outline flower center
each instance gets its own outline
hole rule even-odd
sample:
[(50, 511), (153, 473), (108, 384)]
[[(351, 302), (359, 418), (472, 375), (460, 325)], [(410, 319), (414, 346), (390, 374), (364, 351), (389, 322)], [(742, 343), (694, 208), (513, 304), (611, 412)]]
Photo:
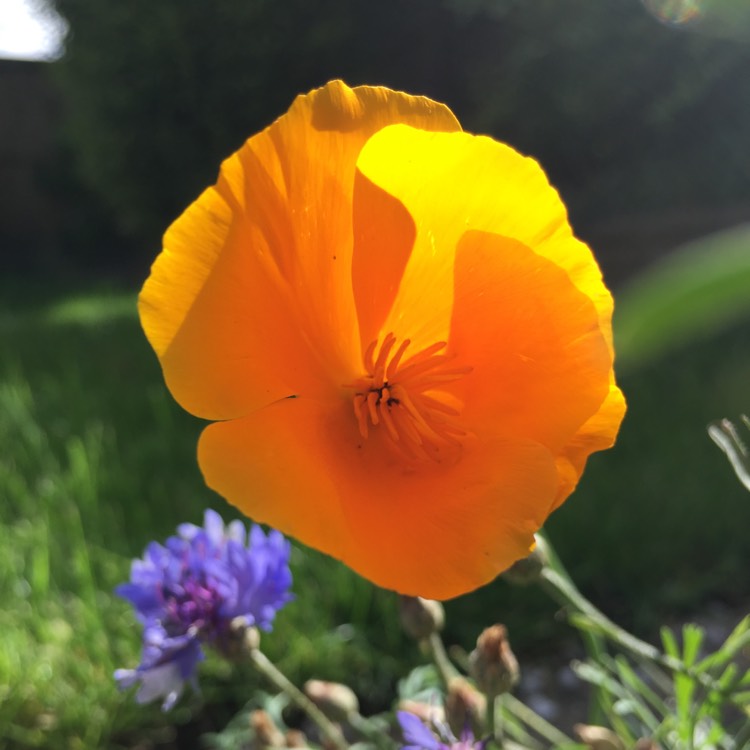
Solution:
[(392, 444), (409, 458), (426, 458), (440, 462), (447, 447), (459, 447), (466, 432), (455, 424), (455, 418), (460, 416), (459, 410), (447, 402), (448, 394), (440, 393), (441, 386), (458, 379), (471, 371), (472, 367), (451, 367), (454, 357), (441, 353), (446, 346), (446, 342), (438, 342), (404, 360), (404, 355), (411, 342), (406, 338), (396, 349), (396, 337), (390, 332), (384, 339), (376, 358), (377, 340), (369, 345), (364, 356), (366, 374), (349, 386), (355, 390), (353, 405), (361, 436), (366, 439), (369, 434), (369, 425), (383, 425)]
[(200, 630), (213, 626), (220, 602), (220, 595), (206, 583), (189, 576), (184, 576), (178, 585), (165, 585), (162, 590), (163, 604), (166, 613), (165, 626), (169, 635), (181, 635), (193, 628)]

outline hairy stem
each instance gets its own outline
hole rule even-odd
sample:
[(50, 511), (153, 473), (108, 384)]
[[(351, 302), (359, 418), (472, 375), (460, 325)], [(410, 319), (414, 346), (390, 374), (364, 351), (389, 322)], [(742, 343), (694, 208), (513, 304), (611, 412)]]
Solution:
[(348, 750), (348, 746), (339, 728), (324, 715), (312, 701), (308, 698), (256, 647), (248, 650), (249, 657), (254, 666), (278, 689), (284, 693), (294, 705), (304, 712), (336, 750)]

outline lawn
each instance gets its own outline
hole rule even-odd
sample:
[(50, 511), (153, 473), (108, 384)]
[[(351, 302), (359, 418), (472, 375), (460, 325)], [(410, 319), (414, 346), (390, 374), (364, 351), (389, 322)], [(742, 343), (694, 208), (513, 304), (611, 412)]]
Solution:
[[(203, 485), (195, 460), (195, 444), (202, 425), (175, 405), (164, 387), (158, 365), (138, 326), (134, 290), (96, 284), (78, 288), (42, 287), (22, 281), (2, 289), (0, 385), (0, 576), (4, 600), (0, 616), (0, 747), (43, 748), (196, 747), (199, 733), (219, 729), (259, 686), (254, 674), (210, 659), (202, 671), (202, 694), (188, 698), (168, 717), (115, 691), (112, 670), (138, 662), (139, 632), (129, 607), (111, 594), (112, 588), (128, 577), (129, 563), (151, 539), (164, 539), (182, 521), (200, 522), (205, 507), (214, 507), (227, 519), (237, 514)], [(750, 596), (749, 555), (744, 530), (750, 527), (750, 504), (724, 458), (706, 436), (707, 421), (749, 410), (750, 330), (742, 317), (702, 338), (666, 352), (651, 347), (648, 357), (624, 359), (621, 381), (630, 410), (615, 450), (594, 457), (578, 492), (548, 523), (549, 534), (580, 586), (606, 610), (648, 637), (662, 614), (697, 611), (711, 598), (737, 603)], [(297, 600), (279, 615), (277, 627), (265, 640), (267, 653), (297, 680), (311, 676), (352, 681), (367, 710), (384, 707), (396, 677), (419, 659), (397, 627), (395, 595), (377, 590), (332, 560), (296, 545), (292, 560)], [(565, 628), (551, 618), (554, 610), (536, 591), (511, 589), (500, 581), (448, 604), (448, 641), (469, 646), (479, 628), (492, 620), (507, 621), (521, 657), (554, 647)]]

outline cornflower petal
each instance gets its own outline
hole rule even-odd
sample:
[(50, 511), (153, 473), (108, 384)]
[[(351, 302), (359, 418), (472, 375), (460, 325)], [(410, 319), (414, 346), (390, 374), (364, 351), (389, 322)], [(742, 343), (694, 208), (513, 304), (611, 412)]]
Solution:
[(476, 740), (470, 728), (465, 728), (459, 740), (453, 735), (448, 726), (436, 723), (432, 728), (415, 715), (405, 711), (397, 711), (397, 718), (406, 744), (402, 746), (401, 750), (484, 750), (488, 740)]
[(397, 711), (397, 718), (402, 731), (403, 738), (407, 744), (403, 746), (403, 750), (439, 750), (446, 747), (445, 743), (441, 743), (432, 731), (415, 715), (406, 711)]
[[(277, 532), (272, 535), (273, 545), (267, 544), (267, 538), (260, 529), (251, 529), (249, 547), (239, 541), (248, 538), (243, 528), (235, 522), (226, 528), (216, 512), (206, 511), (204, 528), (185, 523), (178, 527), (178, 536), (169, 538), (163, 547), (154, 543), (149, 545), (142, 560), (133, 562), (131, 582), (117, 587), (115, 592), (135, 605), (137, 618), (144, 624), (141, 664), (134, 670), (116, 670), (115, 679), (122, 689), (139, 683), (138, 702), (149, 702), (157, 697), (164, 699), (163, 708), (167, 711), (179, 697), (187, 681), (195, 682), (195, 669), (203, 657), (203, 644), (223, 647), (231, 637), (234, 619), (242, 616), (248, 626), (256, 624), (269, 631), (277, 611), (292, 598), (289, 590), (292, 580), (288, 565), (290, 546)], [(245, 570), (253, 570), (253, 576), (244, 575)]]

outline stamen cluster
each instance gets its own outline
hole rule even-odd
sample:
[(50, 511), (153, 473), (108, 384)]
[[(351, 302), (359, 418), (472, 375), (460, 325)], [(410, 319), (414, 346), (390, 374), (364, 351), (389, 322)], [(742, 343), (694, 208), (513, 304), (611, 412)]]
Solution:
[(459, 378), (471, 371), (472, 367), (450, 367), (453, 356), (442, 353), (447, 342), (437, 342), (405, 360), (404, 355), (411, 342), (410, 338), (403, 340), (392, 355), (397, 340), (392, 332), (385, 337), (376, 358), (377, 341), (371, 342), (364, 355), (366, 375), (351, 385), (355, 390), (353, 405), (361, 436), (366, 439), (369, 435), (369, 422), (374, 426), (382, 423), (392, 443), (410, 458), (426, 458), (439, 461), (443, 450), (449, 446), (459, 447), (466, 432), (455, 424), (455, 418), (460, 416), (460, 411), (446, 402), (445, 395), (439, 391), (442, 386)]

